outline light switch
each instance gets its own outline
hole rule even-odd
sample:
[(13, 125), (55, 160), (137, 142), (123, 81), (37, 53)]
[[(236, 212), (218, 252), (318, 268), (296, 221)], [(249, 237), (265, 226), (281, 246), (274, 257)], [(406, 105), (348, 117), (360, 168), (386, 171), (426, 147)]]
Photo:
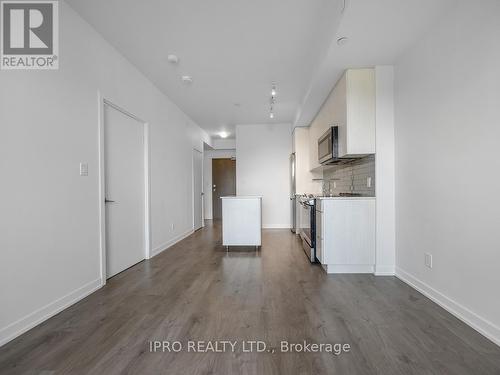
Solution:
[(86, 163), (80, 163), (80, 176), (88, 176), (88, 164)]
[(433, 265), (432, 254), (428, 253), (424, 253), (424, 263), (427, 267), (432, 269), (433, 267)]

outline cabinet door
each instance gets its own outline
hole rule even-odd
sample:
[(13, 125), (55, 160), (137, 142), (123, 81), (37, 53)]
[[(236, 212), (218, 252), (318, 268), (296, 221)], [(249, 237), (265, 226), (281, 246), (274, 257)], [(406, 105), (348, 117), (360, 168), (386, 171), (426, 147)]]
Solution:
[(324, 245), (322, 249), (324, 264), (346, 265), (370, 265), (374, 264), (375, 252), (375, 200), (356, 200), (341, 199), (337, 200), (326, 200), (323, 210), (323, 230)]
[(318, 147), (317, 142), (318, 138), (322, 135), (321, 131), (322, 129), (320, 124), (321, 122), (320, 117), (321, 111), (316, 116), (312, 123), (310, 127), (308, 136), (309, 148), (308, 152), (309, 154), (309, 169), (312, 170), (319, 167), (320, 165), (318, 161)]
[(326, 265), (333, 263), (335, 249), (332, 240), (333, 236), (332, 227), (333, 200), (323, 200), (322, 205), (322, 244), (322, 264)]
[(338, 81), (312, 122), (309, 130), (310, 164), (311, 169), (318, 168), (320, 165), (318, 161), (318, 139), (332, 126), (339, 126), (339, 155), (347, 154), (347, 134), (346, 125), (347, 121), (346, 102), (346, 75), (344, 74)]
[(375, 106), (375, 73), (373, 68), (367, 69), (355, 69), (346, 71), (346, 118), (347, 124), (345, 138), (340, 137), (341, 141), (340, 143), (345, 147), (340, 155), (363, 155), (375, 153), (375, 126), (376, 121)]
[(322, 237), (323, 229), (323, 214), (321, 210), (321, 206), (317, 206), (316, 209), (316, 257), (319, 262), (323, 264), (323, 235)]
[(304, 128), (298, 127), (294, 129), (294, 145), (295, 151), (296, 173), (295, 179), (296, 187), (296, 193), (301, 194), (319, 192), (319, 187), (317, 182), (313, 182), (313, 179), (321, 176), (316, 176), (310, 172), (309, 153), (309, 128)]
[(348, 69), (338, 81), (312, 122), (309, 131), (309, 157), (310, 169), (319, 168), (317, 141), (330, 126), (338, 126), (339, 138), (339, 157), (357, 157), (375, 153), (375, 75), (373, 67), (365, 69)]
[(325, 109), (327, 122), (326, 129), (332, 126), (338, 126), (338, 137), (339, 157), (347, 153), (347, 136), (348, 132), (347, 113), (347, 99), (346, 95), (347, 89), (347, 73), (343, 73), (345, 74), (340, 78), (326, 102)]

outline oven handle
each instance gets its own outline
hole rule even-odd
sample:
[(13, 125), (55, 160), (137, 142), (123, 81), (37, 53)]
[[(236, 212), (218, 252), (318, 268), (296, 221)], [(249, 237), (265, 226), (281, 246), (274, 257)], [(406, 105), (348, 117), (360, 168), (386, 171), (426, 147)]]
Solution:
[(301, 201), (299, 201), (299, 205), (300, 204), (305, 208), (309, 208), (314, 206), (315, 205), (311, 204)]

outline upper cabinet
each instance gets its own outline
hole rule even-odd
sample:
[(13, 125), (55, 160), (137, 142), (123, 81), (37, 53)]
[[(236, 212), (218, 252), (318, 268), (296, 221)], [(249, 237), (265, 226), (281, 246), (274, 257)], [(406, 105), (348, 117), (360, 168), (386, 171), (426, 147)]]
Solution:
[(295, 154), (296, 171), (295, 182), (295, 190), (297, 194), (312, 193), (321, 193), (321, 183), (313, 180), (316, 178), (322, 178), (322, 173), (314, 173), (310, 171), (309, 150), (309, 132), (310, 128), (306, 127), (296, 127), (293, 132), (293, 150)]
[(309, 153), (310, 169), (319, 168), (317, 140), (330, 126), (338, 126), (339, 136), (339, 157), (360, 157), (375, 153), (375, 72), (373, 68), (351, 69), (346, 70), (331, 92), (314, 119), (309, 130)]

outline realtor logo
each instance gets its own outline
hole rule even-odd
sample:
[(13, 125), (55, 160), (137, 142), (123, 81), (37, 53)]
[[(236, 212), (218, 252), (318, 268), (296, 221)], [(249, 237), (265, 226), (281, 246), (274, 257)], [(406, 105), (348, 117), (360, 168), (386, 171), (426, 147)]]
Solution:
[(1, 69), (58, 69), (58, 1), (0, 1), (1, 15), (1, 28), (0, 65)]

